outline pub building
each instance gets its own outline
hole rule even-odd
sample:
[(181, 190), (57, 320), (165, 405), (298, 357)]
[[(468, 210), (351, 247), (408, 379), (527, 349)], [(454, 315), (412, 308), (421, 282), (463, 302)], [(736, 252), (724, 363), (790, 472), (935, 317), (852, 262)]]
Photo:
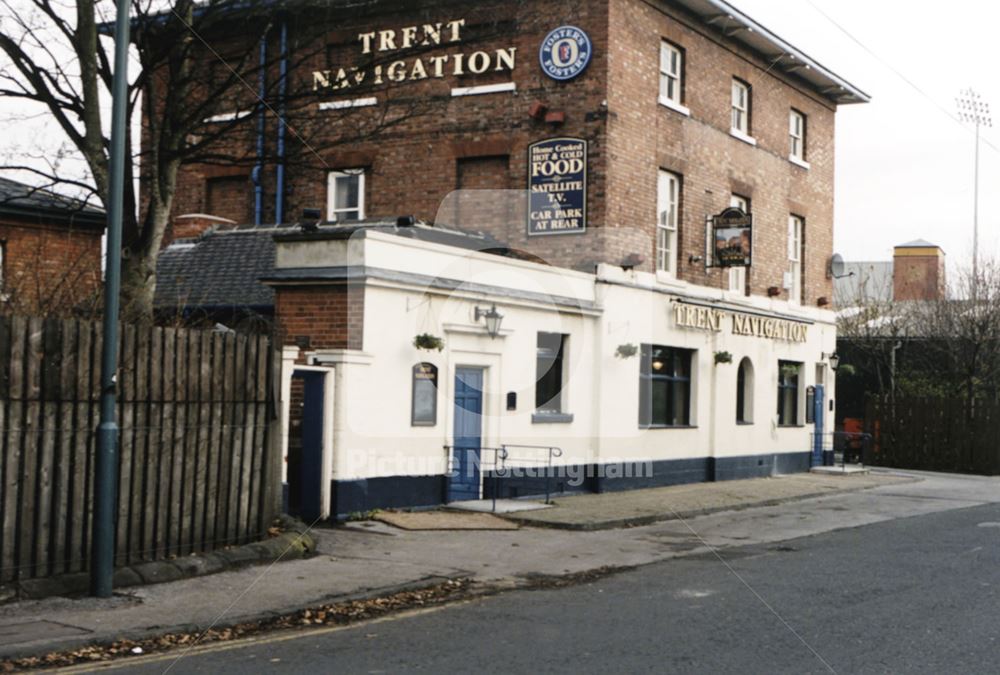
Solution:
[[(274, 262), (260, 277), (273, 292), (275, 319), (283, 346), (287, 481), (296, 509), (309, 516), (339, 516), (375, 508), (430, 506), (452, 501), (576, 491), (608, 491), (805, 471), (822, 460), (813, 434), (832, 430), (834, 322), (829, 264), (833, 239), (834, 118), (838, 105), (868, 102), (866, 94), (723, 0), (526, 0), (515, 3), (375, 3), (363, 13), (340, 16), (311, 61), (299, 61), (287, 76), (312, 91), (306, 104), (333, 130), (397, 112), (405, 104), (424, 109), (370, 139), (332, 145), (321, 153), (322, 168), (183, 166), (173, 213), (185, 224), (183, 246), (197, 245), (200, 223), (273, 223)], [(270, 113), (259, 128), (267, 144), (288, 131)], [(301, 19), (282, 25), (290, 58), (304, 45), (293, 38)]]

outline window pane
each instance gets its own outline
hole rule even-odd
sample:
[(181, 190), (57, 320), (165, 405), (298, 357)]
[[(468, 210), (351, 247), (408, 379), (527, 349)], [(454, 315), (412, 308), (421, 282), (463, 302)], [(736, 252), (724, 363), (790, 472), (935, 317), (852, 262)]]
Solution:
[(359, 205), (359, 175), (345, 175), (336, 177), (336, 192), (335, 201), (337, 210), (346, 209), (357, 209)]
[(651, 398), (652, 424), (663, 426), (672, 424), (668, 416), (668, 383), (665, 379), (654, 378), (651, 383)]

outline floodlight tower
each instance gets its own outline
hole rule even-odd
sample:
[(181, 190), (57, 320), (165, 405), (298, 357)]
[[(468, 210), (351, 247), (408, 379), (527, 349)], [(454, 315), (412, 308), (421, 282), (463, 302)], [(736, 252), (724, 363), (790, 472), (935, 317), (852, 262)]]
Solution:
[(978, 287), (978, 203), (980, 127), (992, 127), (992, 121), (989, 103), (982, 98), (980, 94), (970, 88), (961, 91), (956, 100), (958, 111), (958, 118), (975, 126), (974, 168), (973, 259), (973, 291)]

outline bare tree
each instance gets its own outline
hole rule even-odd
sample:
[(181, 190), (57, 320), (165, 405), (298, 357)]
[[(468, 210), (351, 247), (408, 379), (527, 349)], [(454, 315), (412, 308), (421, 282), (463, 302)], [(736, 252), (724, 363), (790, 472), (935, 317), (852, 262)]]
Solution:
[[(290, 146), (282, 161), (323, 168), (323, 155), (330, 147), (372, 139), (432, 110), (431, 104), (418, 97), (392, 94), (407, 84), (391, 79), (352, 86), (351, 94), (363, 95), (377, 88), (382, 92), (379, 109), (318, 112), (316, 87), (307, 73), (329, 66), (325, 37), (340, 19), (378, 12), (427, 9), (414, 0), (391, 3), (341, 1), (324, 3), (216, 2), (197, 4), (192, 0), (132, 0), (134, 62), (129, 90), (129, 119), (142, 115), (141, 140), (128, 136), (125, 150), (134, 160), (126, 170), (123, 243), (123, 313), (128, 318), (152, 317), (157, 255), (168, 227), (182, 166), (189, 164), (263, 165), (275, 161), (275, 147), (261, 148), (255, 141), (257, 126), (280, 117), (286, 125)], [(86, 166), (84, 177), (71, 177), (53, 167), (12, 161), (0, 168), (28, 170), (51, 186), (73, 186), (79, 195), (107, 205), (109, 170), (108, 100), (112, 82), (110, 24), (103, 22), (115, 14), (109, 0), (81, 0), (67, 5), (54, 0), (0, 0), (0, 96), (42, 107)], [(276, 48), (281, 21), (294, 23), (297, 48), (289, 55)], [(365, 66), (387, 68), (378, 58), (395, 58), (371, 53)], [(487, 29), (474, 36), (477, 41), (491, 40), (496, 34)], [(134, 170), (141, 165), (140, 188), (135, 189)], [(497, 31), (505, 19), (497, 17)]]
[(998, 393), (998, 379), (1000, 375), (1000, 264), (994, 260), (981, 261), (977, 271), (962, 268), (949, 285), (948, 299), (918, 304), (915, 318), (924, 339), (924, 348), (914, 355), (919, 359), (914, 365), (932, 376), (945, 387), (944, 395), (963, 397), (971, 402), (983, 398), (997, 399)]

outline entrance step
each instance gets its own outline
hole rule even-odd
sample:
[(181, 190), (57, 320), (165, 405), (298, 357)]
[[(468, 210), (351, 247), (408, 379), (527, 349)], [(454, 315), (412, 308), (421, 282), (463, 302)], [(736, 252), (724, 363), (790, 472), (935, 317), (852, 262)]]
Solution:
[[(495, 513), (511, 513), (551, 508), (552, 505), (539, 502), (508, 499), (497, 499)], [(494, 502), (491, 498), (484, 500), (478, 500), (451, 502), (446, 505), (446, 509), (477, 512), (494, 512)]]
[(810, 468), (811, 473), (834, 475), (853, 475), (866, 474), (870, 473), (870, 468), (862, 465), (843, 465), (841, 466), (820, 466)]

